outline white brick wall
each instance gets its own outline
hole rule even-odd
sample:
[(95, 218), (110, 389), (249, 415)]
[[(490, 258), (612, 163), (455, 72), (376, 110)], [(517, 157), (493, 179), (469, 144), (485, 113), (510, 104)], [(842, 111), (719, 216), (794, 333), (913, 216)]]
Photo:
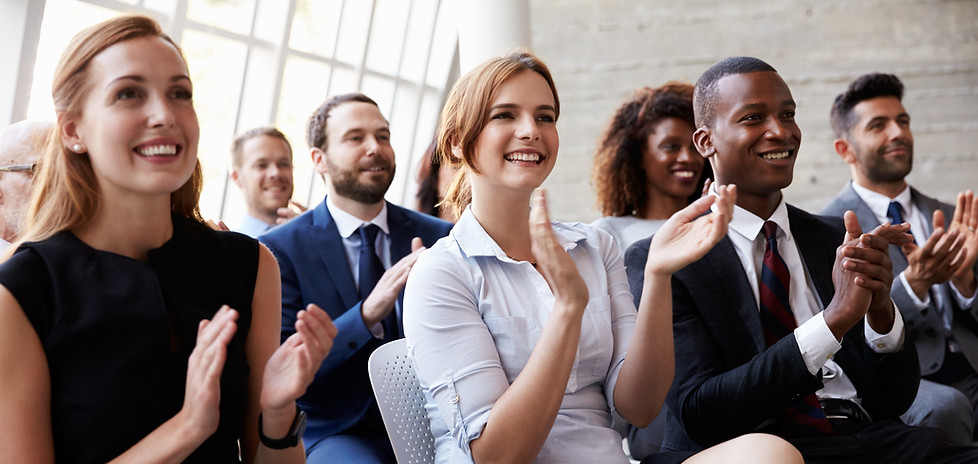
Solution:
[(924, 192), (952, 203), (958, 190), (978, 189), (978, 10), (978, 0), (723, 0), (531, 0), (531, 30), (534, 50), (552, 67), (562, 102), (560, 159), (546, 186), (551, 193), (551, 211), (556, 219), (589, 221), (598, 216), (589, 179), (594, 149), (603, 127), (616, 107), (641, 85), (657, 86), (673, 78), (693, 82), (705, 68), (722, 58), (735, 55), (754, 55), (774, 65), (786, 80), (798, 104), (797, 119), (804, 133), (793, 184), (784, 192), (791, 203), (814, 212), (823, 207), (850, 177), (848, 167), (834, 154), (828, 114), (832, 100), (853, 78), (868, 72), (889, 72), (898, 75), (907, 87), (904, 103), (911, 115), (915, 141), (915, 167), (908, 180)]

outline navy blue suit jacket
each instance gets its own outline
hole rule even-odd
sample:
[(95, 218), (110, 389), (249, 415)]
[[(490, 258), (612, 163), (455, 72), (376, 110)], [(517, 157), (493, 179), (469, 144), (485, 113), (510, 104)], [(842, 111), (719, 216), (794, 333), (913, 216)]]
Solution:
[[(820, 376), (808, 372), (794, 335), (790, 334), (768, 349), (764, 340), (758, 307), (742, 264), (730, 239), (725, 236), (706, 256), (675, 273), (672, 280), (676, 366), (675, 380), (667, 397), (669, 415), (663, 450), (698, 450), (759, 429), (778, 416), (793, 399), (806, 396), (823, 386)], [(854, 384), (864, 407), (875, 419), (896, 418), (908, 408), (915, 396), (919, 379), (919, 368), (915, 351), (908, 337), (900, 352), (878, 355), (867, 346), (861, 321), (844, 336), (841, 349), (835, 354), (835, 360)], [(791, 231), (821, 301), (826, 307), (835, 293), (831, 277), (836, 249), (846, 233), (840, 221), (817, 217), (788, 205)], [(633, 295), (639, 301), (650, 240), (645, 239), (632, 245), (626, 252), (625, 263)]]
[[(260, 236), (259, 240), (271, 250), (279, 263), (282, 279), (282, 340), (293, 334), (297, 313), (311, 303), (317, 304), (331, 316), (338, 331), (331, 350), (305, 394), (297, 402), (308, 414), (310, 429), (320, 438), (341, 432), (356, 423), (366, 412), (374, 399), (367, 372), (367, 359), (382, 342), (373, 337), (363, 322), (360, 311), (361, 303), (340, 235), (324, 201), (315, 208)], [(390, 236), (390, 255), (392, 264), (411, 253), (411, 239), (419, 236), (427, 248), (450, 231), (453, 224), (388, 203), (387, 207)]]

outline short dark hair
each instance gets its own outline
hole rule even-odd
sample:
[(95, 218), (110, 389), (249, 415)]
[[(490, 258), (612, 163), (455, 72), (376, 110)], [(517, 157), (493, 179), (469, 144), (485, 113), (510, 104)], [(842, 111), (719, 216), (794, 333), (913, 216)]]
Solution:
[(241, 167), (243, 151), (243, 145), (250, 139), (260, 136), (267, 136), (280, 139), (285, 142), (289, 152), (290, 158), (293, 154), (291, 145), (284, 134), (275, 127), (266, 126), (250, 129), (240, 134), (233, 139), (231, 148), (232, 160), (232, 166), (236, 169)]
[(876, 73), (871, 73), (861, 76), (852, 82), (844, 92), (838, 95), (835, 99), (830, 112), (830, 122), (836, 137), (841, 138), (850, 132), (855, 123), (853, 108), (860, 102), (880, 97), (893, 97), (902, 102), (904, 87), (899, 78), (892, 74)]
[(306, 141), (309, 148), (317, 148), (325, 150), (327, 145), (326, 132), (327, 119), (334, 108), (344, 103), (351, 102), (361, 102), (371, 104), (379, 108), (379, 105), (372, 99), (361, 93), (349, 93), (335, 96), (329, 99), (319, 106), (310, 117), (307, 124), (306, 137)]
[(729, 75), (735, 75), (766, 71), (777, 72), (771, 65), (757, 58), (740, 56), (727, 58), (709, 67), (696, 82), (693, 101), (696, 127), (711, 126), (715, 119), (715, 109), (718, 98), (717, 83), (720, 79)]

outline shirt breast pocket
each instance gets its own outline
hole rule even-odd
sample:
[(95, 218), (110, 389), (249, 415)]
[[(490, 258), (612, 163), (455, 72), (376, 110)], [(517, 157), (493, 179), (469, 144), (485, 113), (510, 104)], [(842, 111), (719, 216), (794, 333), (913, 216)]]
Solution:
[(536, 338), (533, 332), (533, 325), (528, 318), (517, 316), (495, 316), (483, 318), (485, 323), (489, 330), (502, 366), (509, 380), (513, 381), (527, 362)]

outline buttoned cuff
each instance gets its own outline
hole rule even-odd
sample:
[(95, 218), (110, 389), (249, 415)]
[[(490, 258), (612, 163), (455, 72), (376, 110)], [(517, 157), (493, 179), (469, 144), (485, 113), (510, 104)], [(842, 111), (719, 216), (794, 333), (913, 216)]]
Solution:
[(898, 352), (902, 347), (904, 339), (904, 323), (901, 312), (897, 310), (894, 302), (893, 304), (894, 320), (891, 329), (888, 334), (880, 334), (873, 330), (867, 320), (864, 326), (864, 334), (868, 345), (876, 352), (881, 354)]
[(835, 337), (825, 322), (823, 312), (820, 312), (797, 328), (794, 332), (799, 348), (809, 372), (814, 376), (828, 360), (833, 358), (835, 353), (841, 348), (841, 344)]

